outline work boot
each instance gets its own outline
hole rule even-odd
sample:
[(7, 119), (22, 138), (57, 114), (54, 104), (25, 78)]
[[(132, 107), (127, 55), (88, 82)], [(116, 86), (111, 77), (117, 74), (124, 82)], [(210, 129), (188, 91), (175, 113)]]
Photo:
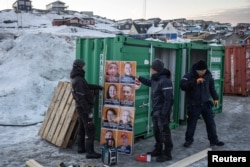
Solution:
[(172, 160), (171, 149), (168, 149), (164, 150), (163, 154), (156, 158), (156, 161), (159, 162), (163, 162), (167, 161)]
[(101, 158), (101, 154), (100, 153), (96, 153), (94, 150), (94, 141), (87, 141), (86, 144), (86, 153), (87, 151), (86, 158), (89, 159), (96, 159)]
[(210, 146), (223, 146), (224, 144), (224, 142), (220, 141), (218, 141), (214, 143), (210, 143)]
[(86, 153), (85, 147), (78, 147), (77, 151), (79, 154), (84, 153)]
[(183, 146), (187, 148), (191, 146), (193, 143), (193, 142), (186, 141), (183, 145)]
[(149, 154), (153, 157), (156, 156), (161, 156), (162, 154), (162, 149), (163, 145), (161, 144), (157, 144), (156, 143), (155, 148), (153, 151), (149, 152), (146, 153)]

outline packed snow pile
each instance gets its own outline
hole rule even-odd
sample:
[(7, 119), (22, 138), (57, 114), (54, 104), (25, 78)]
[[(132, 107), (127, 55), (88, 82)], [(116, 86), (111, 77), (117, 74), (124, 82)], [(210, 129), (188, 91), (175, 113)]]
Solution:
[[(0, 103), (1, 108), (0, 124), (17, 125), (24, 125), (43, 121), (44, 116), (47, 111), (48, 107), (53, 96), (54, 91), (59, 81), (69, 81), (69, 74), (72, 67), (72, 63), (75, 59), (76, 39), (80, 37), (86, 38), (91, 37), (114, 37), (114, 33), (105, 33), (100, 30), (104, 23), (98, 23), (90, 29), (70, 26), (52, 26), (53, 19), (60, 19), (63, 17), (74, 17), (74, 15), (67, 15), (32, 13), (15, 13), (13, 10), (0, 12), (0, 25), (1, 29), (0, 36)], [(105, 24), (103, 28), (109, 32), (113, 32), (118, 31), (109, 24)], [(87, 17), (78, 13), (76, 16), (81, 17)]]
[[(75, 57), (75, 44), (74, 40), (69, 40), (69, 38), (63, 38), (47, 33), (39, 33), (37, 34), (28, 34), (19, 37), (15, 40), (10, 40), (10, 39), (0, 43), (0, 64), (1, 62), (0, 68), (1, 74), (0, 78), (1, 82), (0, 93), (1, 114), (0, 123), (11, 124), (21, 124), (39, 121), (42, 121), (51, 99), (55, 88), (60, 80), (69, 80), (69, 75), (73, 61)], [(32, 115), (38, 115), (35, 117)], [(37, 120), (33, 119), (37, 117)]]

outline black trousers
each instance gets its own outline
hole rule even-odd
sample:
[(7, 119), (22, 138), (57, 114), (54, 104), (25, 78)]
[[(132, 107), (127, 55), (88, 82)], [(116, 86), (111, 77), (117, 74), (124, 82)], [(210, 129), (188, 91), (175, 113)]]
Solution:
[(81, 140), (83, 141), (85, 140), (85, 136), (87, 136), (87, 141), (92, 141), (92, 142), (94, 141), (95, 133), (95, 127), (93, 123), (89, 124), (88, 121), (88, 115), (87, 113), (89, 112), (84, 111), (81, 107), (77, 107), (76, 110), (78, 114), (78, 120), (79, 124), (78, 131), (78, 136), (79, 140), (77, 141)]
[(212, 109), (212, 105), (210, 101), (206, 103), (203, 104), (205, 105), (190, 105), (188, 108), (188, 112), (187, 127), (185, 136), (185, 140), (189, 142), (193, 142), (194, 141), (194, 137), (193, 139), (195, 133), (197, 122), (198, 119), (201, 114), (203, 118), (206, 126), (207, 136), (210, 143), (215, 143), (219, 140), (218, 139), (216, 128), (216, 125), (214, 119), (214, 115)]
[(169, 127), (170, 119), (170, 114), (168, 114), (164, 116), (162, 115), (154, 115), (152, 116), (153, 130), (154, 136), (156, 141), (156, 145), (160, 145), (164, 144), (165, 148), (165, 150), (172, 150), (173, 146), (171, 134), (171, 131)]

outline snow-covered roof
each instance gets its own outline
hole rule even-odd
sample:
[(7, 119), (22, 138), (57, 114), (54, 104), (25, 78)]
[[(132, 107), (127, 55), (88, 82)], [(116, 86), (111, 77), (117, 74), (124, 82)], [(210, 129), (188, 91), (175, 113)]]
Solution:
[(173, 26), (171, 22), (169, 22), (164, 29), (158, 32), (157, 34), (172, 34), (176, 33), (177, 35), (177, 31)]

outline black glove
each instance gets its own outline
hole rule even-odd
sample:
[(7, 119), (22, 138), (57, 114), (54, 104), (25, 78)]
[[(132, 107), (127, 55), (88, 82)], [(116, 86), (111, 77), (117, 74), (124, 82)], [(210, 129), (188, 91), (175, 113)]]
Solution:
[(102, 92), (103, 88), (102, 86), (101, 86), (99, 86), (99, 90), (101, 90)]
[(93, 113), (92, 112), (88, 114), (88, 124), (93, 124)]

